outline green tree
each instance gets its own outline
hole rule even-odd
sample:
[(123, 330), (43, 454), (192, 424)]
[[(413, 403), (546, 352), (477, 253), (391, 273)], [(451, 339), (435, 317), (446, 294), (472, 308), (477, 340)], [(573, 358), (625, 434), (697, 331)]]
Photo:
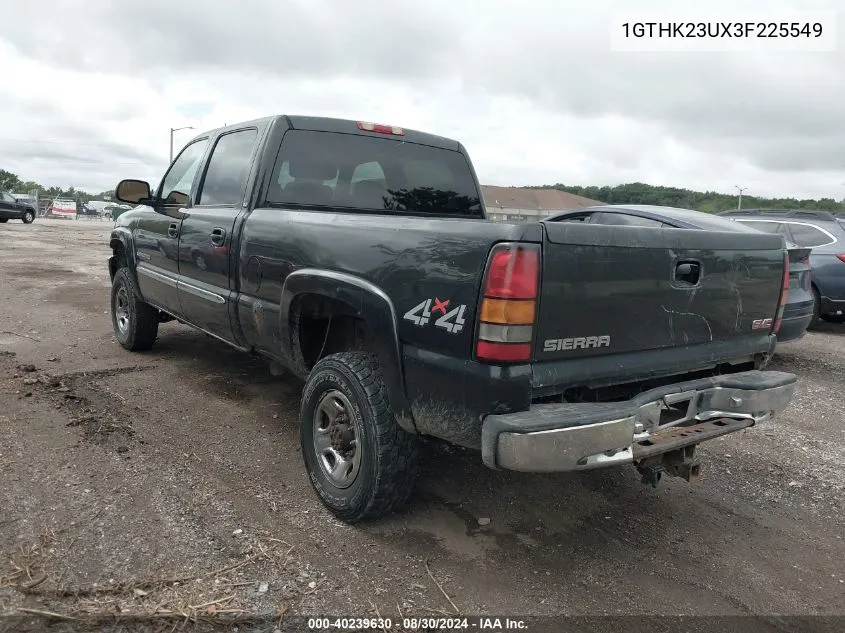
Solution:
[[(711, 213), (737, 208), (738, 199), (737, 195), (708, 191), (704, 192), (671, 187), (655, 186), (642, 183), (629, 183), (613, 187), (575, 186), (560, 183), (530, 188), (541, 189), (555, 189), (611, 204), (637, 204), (680, 207)], [(742, 203), (744, 208), (810, 209), (845, 212), (845, 204), (830, 198), (813, 199), (777, 198), (767, 198), (743, 194)]]
[(18, 189), (21, 183), (20, 179), (16, 174), (0, 169), (0, 191), (10, 191)]

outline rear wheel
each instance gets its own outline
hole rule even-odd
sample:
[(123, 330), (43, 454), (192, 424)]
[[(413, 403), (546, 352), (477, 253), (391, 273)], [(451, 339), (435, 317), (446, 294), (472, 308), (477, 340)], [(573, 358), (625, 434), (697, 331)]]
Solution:
[(1, 218), (0, 221), (0, 223), (4, 223), (8, 222), (8, 218)]
[(378, 361), (373, 355), (365, 352), (345, 352), (324, 357), (314, 366), (304, 388), (300, 420), (300, 437), (303, 456), (310, 479), (322, 502), (339, 518), (350, 523), (390, 513), (405, 503), (412, 492), (418, 464), (418, 438), (398, 427), (389, 404)]
[(35, 215), (33, 211), (29, 210), (24, 213), (22, 220), (25, 224), (30, 224), (34, 221), (35, 217)]
[(159, 315), (157, 310), (142, 300), (140, 293), (131, 274), (127, 268), (121, 267), (115, 274), (111, 294), (111, 312), (113, 327), (116, 337), (121, 346), (130, 351), (141, 351), (150, 349), (157, 338)]

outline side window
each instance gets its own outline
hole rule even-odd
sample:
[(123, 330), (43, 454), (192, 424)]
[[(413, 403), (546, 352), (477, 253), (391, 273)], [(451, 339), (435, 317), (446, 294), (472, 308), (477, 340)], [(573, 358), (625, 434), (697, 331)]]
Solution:
[(740, 220), (744, 225), (766, 233), (776, 233), (785, 235), (785, 231), (782, 229), (782, 225), (780, 223), (767, 221), (762, 221), (744, 222)]
[(208, 139), (200, 139), (187, 146), (177, 158), (166, 175), (160, 188), (161, 199), (165, 205), (173, 206), (187, 204), (198, 169), (208, 143)]
[(659, 228), (663, 226), (663, 222), (642, 217), (617, 213), (609, 213), (604, 212), (594, 214), (591, 223), (594, 224), (632, 226)]
[(558, 219), (557, 221), (562, 222), (570, 222), (585, 223), (589, 223), (591, 218), (593, 214), (578, 214), (580, 215), (575, 215), (563, 217)]
[(5, 193), (1, 193), (0, 196), (2, 196), (3, 201), (11, 203), (15, 201), (13, 197), (9, 194)]
[(814, 247), (832, 243), (831, 238), (821, 230), (811, 225), (789, 223), (788, 227), (793, 242), (800, 246), (807, 247)]
[(248, 129), (225, 134), (218, 139), (212, 152), (197, 200), (197, 205), (236, 205), (242, 202), (251, 164), (252, 155), (258, 134), (257, 129)]

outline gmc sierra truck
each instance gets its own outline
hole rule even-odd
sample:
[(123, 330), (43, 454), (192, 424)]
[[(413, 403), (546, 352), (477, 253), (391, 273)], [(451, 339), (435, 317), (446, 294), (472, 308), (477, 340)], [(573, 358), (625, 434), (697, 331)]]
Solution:
[(406, 501), (414, 484), (420, 438), (428, 436), (476, 450), (489, 468), (536, 472), (571, 471), (634, 463), (646, 483), (656, 484), (663, 472), (690, 480), (698, 475), (695, 445), (748, 427), (785, 409), (797, 382), (793, 374), (764, 370), (774, 347), (788, 289), (788, 263), (782, 237), (755, 231), (726, 233), (677, 229), (547, 222), (512, 224), (487, 221), (478, 181), (466, 151), (457, 141), (389, 125), (302, 116), (273, 116), (199, 134), (177, 155), (153, 195), (147, 182), (125, 179), (116, 188), (116, 198), (138, 207), (118, 217), (110, 238), (111, 312), (116, 339), (127, 350), (146, 350), (154, 344), (160, 323), (176, 319), (243, 351), (260, 355), (304, 381), (300, 415), (300, 437), (305, 466), (319, 498), (341, 519), (351, 522), (388, 513)]

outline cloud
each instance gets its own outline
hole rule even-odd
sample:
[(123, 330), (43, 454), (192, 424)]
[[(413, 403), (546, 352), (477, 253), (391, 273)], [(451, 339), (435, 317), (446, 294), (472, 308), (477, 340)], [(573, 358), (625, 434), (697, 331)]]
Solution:
[[(503, 0), (410, 2), (294, 0), (284, 3), (256, 0), (227, 3), (148, 1), (8, 2), (0, 11), (3, 24), (34, 24), (46, 13), (64, 28), (52, 30), (47, 44), (24, 28), (4, 29), (0, 37), (0, 75), (17, 88), (0, 103), (0, 167), (49, 182), (60, 174), (80, 187), (108, 188), (121, 176), (159, 177), (167, 162), (170, 127), (193, 126), (199, 130), (274, 113), (310, 114), (383, 121), (461, 139), (470, 152), (481, 180), (493, 184), (613, 184), (635, 181), (729, 191), (738, 182), (757, 195), (845, 196), (845, 136), (838, 131), (845, 128), (845, 53), (697, 53), (611, 53), (609, 20), (616, 10), (630, 11), (628, 4), (599, 0), (587, 4), (524, 0), (517, 5)], [(748, 9), (765, 20), (768, 11), (779, 8), (837, 8), (835, 0), (774, 1), (764, 10), (759, 2), (708, 2), (708, 15), (729, 16), (731, 11)], [(657, 7), (669, 17), (673, 3), (652, 0), (637, 4), (637, 11)], [(193, 132), (176, 132), (176, 146), (186, 143)]]

